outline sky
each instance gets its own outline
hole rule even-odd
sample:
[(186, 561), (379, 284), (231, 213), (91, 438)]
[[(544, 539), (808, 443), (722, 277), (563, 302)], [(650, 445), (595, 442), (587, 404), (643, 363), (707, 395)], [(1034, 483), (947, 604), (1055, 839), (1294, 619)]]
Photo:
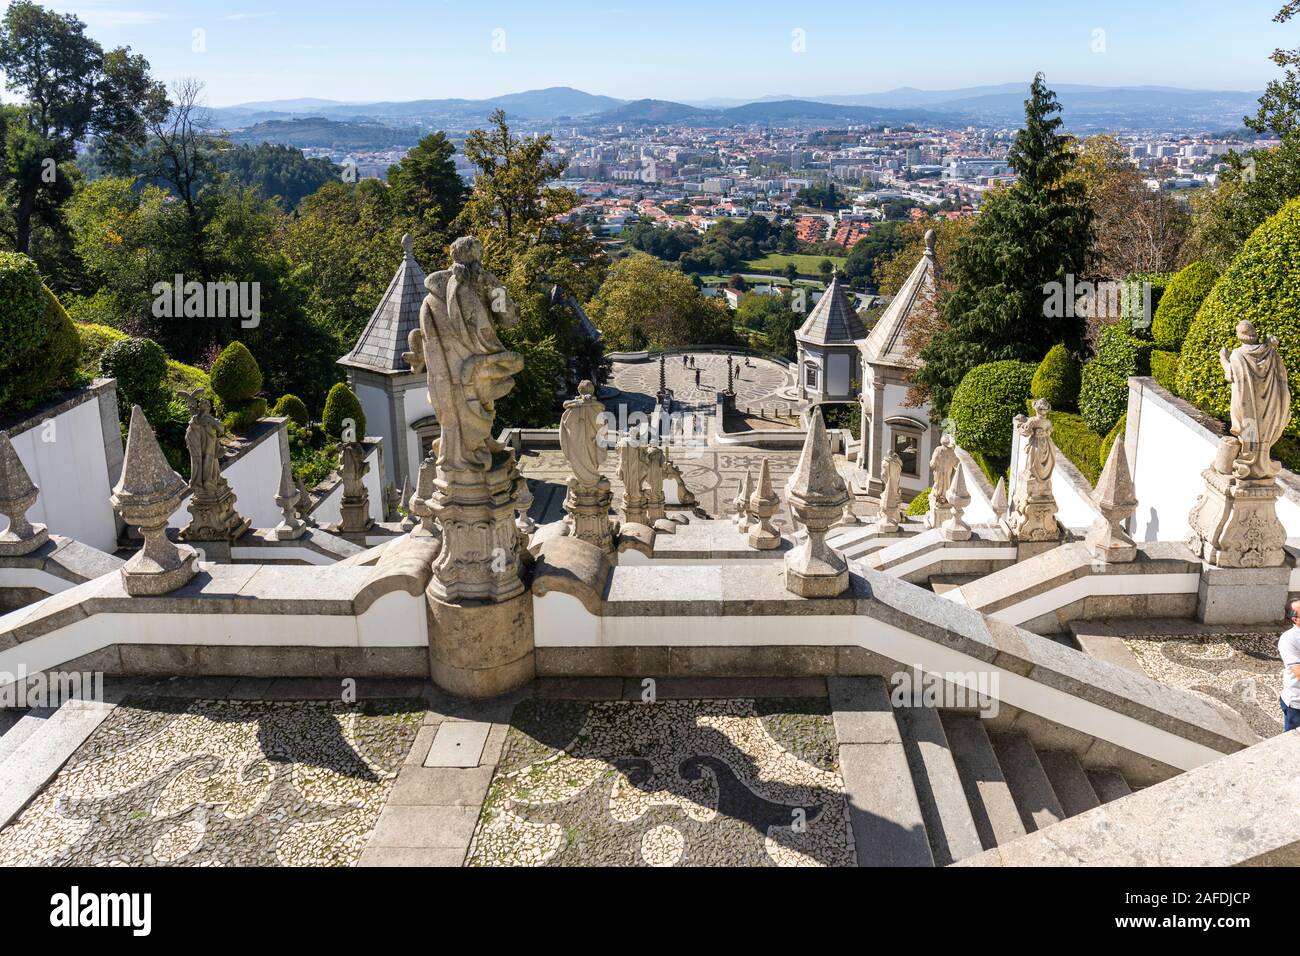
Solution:
[(628, 0), (559, 4), (533, 0), (111, 0), (47, 0), (45, 6), (80, 17), (104, 47), (127, 45), (148, 59), (155, 76), (167, 81), (193, 76), (205, 82), (209, 106), (305, 97), (354, 102), (454, 97), (481, 98), (554, 85), (618, 97), (687, 100), (868, 93), (904, 86), (945, 89), (1028, 80), (1041, 69), (1050, 84), (1155, 85), (1224, 90), (1259, 90), (1280, 71), (1267, 59), (1275, 47), (1300, 47), (1300, 19), (1281, 25), (1271, 22), (1283, 0), (845, 0), (801, 5), (784, 0)]

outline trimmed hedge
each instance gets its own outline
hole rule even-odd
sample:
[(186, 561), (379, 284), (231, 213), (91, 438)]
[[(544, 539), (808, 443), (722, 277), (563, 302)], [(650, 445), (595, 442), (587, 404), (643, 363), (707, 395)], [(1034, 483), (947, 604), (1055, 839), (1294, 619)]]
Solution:
[(80, 371), (92, 377), (101, 374), (101, 358), (110, 345), (129, 337), (126, 333), (107, 325), (83, 323), (79, 323), (75, 326), (81, 342)]
[(354, 392), (343, 382), (334, 384), (328, 393), (324, 409), (322, 423), (325, 432), (328, 437), (335, 440), (341, 440), (345, 421), (351, 419), (355, 425), (355, 440), (359, 440), (366, 435), (366, 419), (359, 400)]
[(234, 341), (225, 347), (214, 362), (209, 373), (213, 390), (227, 408), (233, 409), (255, 398), (262, 387), (262, 374), (256, 361), (249, 350), (240, 341)]
[(76, 328), (54, 294), (42, 286), (44, 305), (42, 316), (43, 338), (39, 344), (18, 357), (14, 363), (0, 374), (5, 383), (0, 388), (5, 403), (14, 408), (28, 408), (51, 395), (68, 388), (85, 376), (80, 376), (81, 341)]
[(239, 434), (246, 432), (260, 419), (266, 416), (268, 410), (266, 400), (262, 398), (253, 398), (234, 406), (225, 406), (226, 412), (222, 420), (226, 429), (234, 433)]
[(1180, 356), (1178, 352), (1158, 350), (1153, 350), (1150, 354), (1150, 361), (1151, 375), (1159, 384), (1172, 393), (1177, 393), (1177, 375)]
[(101, 357), (100, 366), (103, 374), (117, 380), (117, 389), (125, 401), (119, 403), (119, 408), (129, 412), (130, 406), (138, 404), (149, 413), (158, 409), (165, 403), (168, 397), (163, 385), (167, 369), (167, 356), (161, 347), (151, 339), (128, 337), (111, 343)]
[(1151, 342), (1132, 335), (1121, 325), (1110, 325), (1101, 330), (1095, 358), (1084, 365), (1079, 403), (1079, 412), (1088, 426), (1099, 435), (1107, 434), (1127, 408), (1129, 376), (1148, 376), (1151, 372)]
[(1099, 450), (1098, 465), (1099, 473), (1104, 467), (1114, 442), (1124, 436), (1126, 425), (1126, 412), (1119, 419), (1102, 441)]
[(1072, 410), (1077, 408), (1081, 383), (1081, 366), (1077, 358), (1070, 353), (1063, 344), (1057, 344), (1050, 349), (1036, 370), (1031, 383), (1031, 397), (1048, 399), (1054, 409)]
[[(1155, 315), (1167, 287), (1174, 277), (1176, 273), (1134, 272), (1126, 277), (1121, 293), (1121, 305), (1122, 327), (1141, 338), (1150, 339)], [(1151, 315), (1145, 315), (1145, 305), (1142, 289), (1142, 283), (1149, 283), (1151, 290), (1150, 303)]]
[(200, 368), (182, 363), (172, 359), (168, 359), (166, 364), (167, 368), (164, 381), (167, 388), (173, 392), (202, 390), (210, 400), (213, 396), (213, 391), (208, 374)]
[(22, 358), (40, 347), (48, 337), (46, 290), (38, 267), (29, 257), (20, 253), (0, 252), (0, 383), (0, 402), (4, 402), (4, 393), (12, 390), (12, 382), (8, 381), (11, 370)]
[(278, 399), (272, 410), (273, 415), (279, 417), (287, 417), (296, 425), (302, 428), (310, 426), (310, 416), (306, 405), (300, 398), (291, 394), (285, 394)]
[(904, 512), (905, 516), (917, 517), (925, 515), (929, 509), (929, 503), (931, 488), (927, 487), (917, 494), (915, 498), (910, 502)]
[[(1242, 320), (1252, 320), (1261, 339), (1273, 334), (1280, 339), (1279, 350), (1288, 370), (1292, 396), (1300, 396), (1300, 267), (1300, 198), (1291, 200), (1255, 230), (1204, 301), (1185, 339), (1177, 378), (1179, 395), (1222, 420), (1229, 420), (1231, 386), (1225, 379), (1217, 356), (1221, 348), (1236, 348), (1235, 326)], [(1300, 425), (1294, 411), (1287, 431), (1300, 435)]]
[(969, 371), (955, 390), (949, 411), (956, 443), (969, 451), (1005, 457), (1011, 452), (1012, 420), (1029, 398), (1036, 367), (1033, 363), (1004, 360), (976, 366)]
[(1098, 462), (1099, 449), (1103, 439), (1101, 435), (1091, 429), (1081, 416), (1067, 412), (1052, 411), (1047, 417), (1053, 426), (1052, 439), (1061, 453), (1075, 465), (1091, 485), (1095, 486), (1102, 467)]
[(1152, 336), (1158, 349), (1175, 352), (1180, 349), (1201, 305), (1212, 290), (1219, 277), (1218, 271), (1207, 263), (1198, 261), (1192, 263), (1176, 274), (1165, 290), (1153, 319)]

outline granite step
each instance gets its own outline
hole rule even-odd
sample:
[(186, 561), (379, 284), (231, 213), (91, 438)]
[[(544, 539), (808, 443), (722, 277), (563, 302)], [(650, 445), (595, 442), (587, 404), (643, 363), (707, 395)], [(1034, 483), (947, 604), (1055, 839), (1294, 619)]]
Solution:
[(1026, 830), (981, 718), (972, 715), (944, 713), (940, 717), (983, 848), (988, 849), (1026, 835)]
[(930, 707), (901, 707), (894, 710), (936, 866), (945, 866), (983, 851), (983, 847), (937, 710)]
[(19, 710), (8, 710), (0, 712), (0, 764), (4, 761), (37, 731), (42, 727), (55, 710), (54, 708), (31, 708)]
[(1019, 733), (1000, 733), (991, 735), (992, 744), (1027, 833), (1033, 832), (1065, 819), (1065, 814), (1034, 748), (1026, 736)]
[(1087, 770), (1086, 774), (1091, 785), (1101, 803), (1108, 803), (1114, 800), (1132, 793), (1132, 789), (1126, 780), (1119, 771), (1111, 769), (1102, 769), (1098, 770)]
[(1098, 807), (1101, 803), (1086, 774), (1074, 754), (1064, 751), (1042, 751), (1038, 756), (1066, 817), (1071, 817)]
[[(48, 782), (112, 711), (116, 703), (72, 698), (40, 719), (30, 734), (0, 764), (0, 829), (6, 826)], [(0, 742), (14, 735), (12, 729)]]

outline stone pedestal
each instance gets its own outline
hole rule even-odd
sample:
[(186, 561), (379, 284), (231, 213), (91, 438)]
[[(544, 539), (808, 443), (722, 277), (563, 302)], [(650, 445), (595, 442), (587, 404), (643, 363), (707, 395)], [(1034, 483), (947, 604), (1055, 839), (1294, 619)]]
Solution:
[(573, 537), (590, 543), (607, 555), (612, 555), (616, 549), (613, 526), (609, 514), (612, 501), (612, 494), (609, 481), (603, 477), (596, 487), (580, 487), (574, 478), (569, 480), (568, 489), (563, 505)]
[(512, 451), (498, 446), (492, 450), (491, 468), (485, 471), (460, 471), (448, 474), (439, 472), (433, 482), (434, 490), (428, 502), (429, 513), (442, 530), (443, 544), (433, 567), (433, 577), (429, 586), (429, 594), (441, 601), (454, 602), (480, 600), (501, 603), (509, 600), (525, 591), (519, 575), (518, 532), (515, 525), (516, 485), (524, 480), (519, 474)]
[(346, 534), (363, 534), (374, 526), (374, 521), (369, 512), (369, 503), (368, 496), (356, 497), (343, 496), (340, 505), (341, 520), (339, 526), (340, 532)]
[(931, 497), (930, 504), (925, 519), (926, 528), (935, 529), (940, 528), (952, 518), (953, 510), (949, 505), (936, 503), (935, 499)]
[(535, 678), (532, 594), (525, 592), (500, 602), (446, 602), (435, 593), (432, 586), (426, 592), (428, 615), (431, 678), (435, 684), (452, 695), (468, 698), (490, 698), (518, 689)]
[(1281, 494), (1281, 489), (1272, 478), (1246, 479), (1223, 474), (1212, 468), (1202, 472), (1205, 488), (1190, 513), (1188, 546), (1204, 560), (1218, 568), (1267, 568), (1281, 566), (1285, 559), (1286, 532), (1276, 513), (1276, 500)]
[(1203, 569), (1198, 589), (1197, 620), (1207, 624), (1276, 624), (1282, 629), (1289, 592), (1290, 567), (1284, 565), (1270, 568), (1220, 568), (1208, 566)]
[(181, 540), (189, 542), (218, 541), (234, 541), (249, 530), (250, 522), (235, 511), (236, 496), (223, 477), (220, 488), (213, 495), (195, 490), (191, 495), (187, 510), (192, 516), (189, 524), (179, 534)]

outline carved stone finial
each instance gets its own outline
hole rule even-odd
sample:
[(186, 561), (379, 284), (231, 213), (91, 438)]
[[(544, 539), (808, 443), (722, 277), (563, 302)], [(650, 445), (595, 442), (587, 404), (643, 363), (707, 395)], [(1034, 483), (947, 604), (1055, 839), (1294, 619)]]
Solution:
[(221, 421), (212, 414), (210, 402), (201, 396), (201, 389), (183, 394), (192, 415), (186, 429), (185, 440), (190, 462), (190, 499), (188, 507), (192, 519), (179, 535), (184, 541), (234, 541), (248, 530), (250, 523), (235, 511), (236, 496), (221, 471), (222, 439), (228, 434)]
[(1123, 526), (1123, 522), (1132, 515), (1138, 503), (1129, 467), (1124, 441), (1118, 438), (1112, 445), (1102, 472), (1091, 497), (1101, 514), (1095, 521), (1086, 536), (1085, 542), (1093, 556), (1108, 563), (1132, 562), (1136, 557), (1136, 545)]
[(995, 521), (999, 521), (1006, 516), (1008, 503), (1005, 479), (1000, 476), (994, 490), (990, 505), (995, 517)]
[(10, 440), (4, 432), (0, 432), (0, 511), (8, 520), (8, 527), (0, 536), (0, 556), (15, 556), (29, 554), (48, 542), (48, 531), (45, 525), (34, 525), (27, 520), (26, 513), (37, 501), (40, 489), (31, 481)]
[(786, 589), (805, 597), (830, 597), (840, 595), (848, 586), (848, 567), (843, 557), (826, 543), (826, 533), (841, 514), (848, 497), (848, 491), (841, 476), (836, 471), (820, 408), (814, 408), (811, 423), (798, 464), (786, 487), (787, 497), (794, 519), (807, 529), (807, 539), (787, 554), (785, 560)]
[(971, 501), (964, 475), (966, 471), (959, 465), (956, 470), (955, 479), (948, 492), (948, 501), (951, 513), (941, 526), (941, 533), (945, 540), (958, 541), (970, 540), (972, 534), (971, 530), (964, 520), (964, 511)]
[(306, 525), (299, 519), (295, 508), (299, 493), (293, 478), (290, 463), (285, 461), (282, 468), (280, 484), (275, 500), (276, 504), (281, 510), (283, 517), (281, 522), (272, 532), (277, 540), (290, 540), (299, 538), (306, 532)]
[(1056, 459), (1055, 447), (1051, 438), (1053, 426), (1048, 417), (1051, 407), (1049, 401), (1039, 398), (1033, 404), (1034, 416), (1028, 419), (1022, 414), (1015, 417), (1015, 430), (1026, 439), (1023, 454), (1017, 471), (1010, 513), (1005, 523), (1010, 536), (1018, 542), (1034, 542), (1057, 541), (1061, 538), (1061, 530), (1056, 518), (1057, 506), (1052, 489), (1052, 480)]
[(748, 504), (748, 509), (754, 519), (748, 531), (748, 545), (759, 550), (770, 550), (778, 548), (781, 543), (781, 535), (774, 527), (771, 520), (780, 506), (780, 501), (772, 486), (768, 459), (764, 457), (761, 462), (757, 486), (751, 493)]
[(402, 236), (401, 242), (403, 250), (404, 256), (413, 260), (414, 258), (414, 252), (413, 237), (408, 232)]
[(363, 534), (375, 524), (370, 512), (369, 492), (363, 480), (370, 467), (366, 459), (366, 448), (361, 442), (344, 442), (340, 448), (340, 470), (343, 486), (341, 505), (341, 521), (338, 529), (345, 534)]
[(176, 511), (187, 488), (186, 482), (171, 469), (140, 406), (132, 407), (127, 443), (120, 478), (112, 493), (111, 502), (123, 520), (139, 529), (144, 541), (143, 547), (120, 568), (125, 591), (132, 596), (160, 595), (171, 592), (191, 579), (197, 571), (197, 555), (193, 548), (172, 544), (166, 533), (169, 518)]
[(882, 458), (883, 488), (881, 494), (879, 513), (876, 523), (877, 531), (884, 533), (891, 533), (899, 530), (903, 518), (902, 511), (901, 491), (902, 459), (897, 453), (891, 450)]
[(743, 479), (739, 480), (738, 493), (733, 503), (737, 509), (733, 519), (740, 533), (747, 534), (752, 523), (752, 519), (749, 509), (749, 502), (754, 490), (752, 472), (747, 470)]
[(924, 236), (925, 246), (925, 255), (933, 260), (935, 254), (935, 248), (937, 235), (934, 229), (928, 229)]

